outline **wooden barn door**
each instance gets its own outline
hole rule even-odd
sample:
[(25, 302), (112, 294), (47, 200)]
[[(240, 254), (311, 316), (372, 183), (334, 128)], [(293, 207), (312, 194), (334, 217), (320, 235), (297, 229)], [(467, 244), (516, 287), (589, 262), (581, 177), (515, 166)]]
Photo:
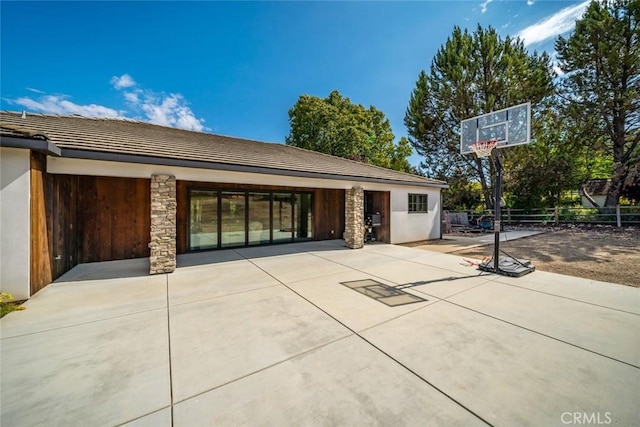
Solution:
[(51, 199), (49, 205), (53, 208), (50, 216), (52, 229), (50, 234), (52, 237), (52, 267), (54, 280), (78, 264), (77, 255), (77, 177), (72, 175), (49, 175), (49, 182), (52, 189), (48, 192)]

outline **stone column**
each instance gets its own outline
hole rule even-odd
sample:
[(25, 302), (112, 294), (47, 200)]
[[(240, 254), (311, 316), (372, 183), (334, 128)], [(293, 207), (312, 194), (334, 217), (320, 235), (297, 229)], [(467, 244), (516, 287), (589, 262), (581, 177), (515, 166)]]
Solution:
[(353, 187), (353, 188), (346, 190), (345, 205), (345, 243), (348, 248), (357, 249), (364, 247), (364, 190), (360, 187)]
[(169, 273), (174, 271), (176, 267), (176, 181), (175, 176), (167, 175), (152, 175), (151, 180), (151, 219), (150, 242), (149, 246), (150, 250), (150, 274), (154, 274)]

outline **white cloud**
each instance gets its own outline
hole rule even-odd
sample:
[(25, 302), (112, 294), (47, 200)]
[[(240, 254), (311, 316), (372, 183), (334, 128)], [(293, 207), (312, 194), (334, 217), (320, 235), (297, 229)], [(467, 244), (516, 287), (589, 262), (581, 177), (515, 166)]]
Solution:
[(45, 92), (38, 89), (33, 88), (29, 87), (26, 87), (25, 89), (32, 92), (40, 94), (45, 94)]
[(527, 0), (527, 4), (528, 6), (532, 6), (535, 2), (534, 0)]
[(140, 102), (139, 100), (138, 93), (134, 92), (126, 92), (124, 95), (126, 101), (130, 102), (131, 103), (136, 104)]
[(44, 92), (31, 88), (26, 89), (40, 95), (36, 98), (24, 97), (6, 100), (11, 104), (18, 105), (33, 111), (50, 114), (68, 115), (75, 114), (88, 117), (109, 118), (131, 118), (150, 122), (155, 124), (196, 131), (206, 131), (211, 129), (204, 126), (204, 119), (197, 118), (184, 96), (178, 93), (171, 94), (140, 88), (130, 75), (124, 73), (121, 77), (115, 76), (110, 80), (111, 85), (118, 90), (122, 90), (123, 96), (130, 110), (119, 111), (105, 106), (94, 104), (82, 105), (71, 102), (68, 95), (49, 95)]
[(156, 94), (148, 90), (144, 95), (144, 99), (139, 101), (137, 105), (145, 114), (149, 122), (156, 124), (197, 131), (202, 131), (206, 130), (203, 124), (204, 120), (197, 118), (182, 95), (178, 94)]
[(12, 100), (7, 100), (9, 103), (19, 105), (38, 112), (52, 114), (67, 115), (76, 114), (89, 117), (112, 118), (123, 117), (119, 111), (103, 106), (95, 104), (82, 105), (74, 103), (68, 100), (69, 97), (65, 95), (43, 95), (36, 100), (27, 97), (23, 97)]
[(483, 13), (483, 14), (487, 11), (488, 5), (494, 0), (486, 0), (482, 3), (481, 4), (481, 13)]
[(526, 28), (517, 33), (516, 36), (521, 38), (525, 46), (528, 46), (545, 41), (572, 30), (575, 26), (575, 21), (583, 15), (591, 0), (588, 0), (576, 5), (565, 8), (552, 15), (545, 18), (537, 23)]
[(126, 74), (123, 74), (123, 75), (119, 77), (117, 76), (113, 76), (111, 80), (111, 85), (112, 83), (113, 87), (119, 90), (125, 88), (133, 87), (137, 84), (130, 75)]

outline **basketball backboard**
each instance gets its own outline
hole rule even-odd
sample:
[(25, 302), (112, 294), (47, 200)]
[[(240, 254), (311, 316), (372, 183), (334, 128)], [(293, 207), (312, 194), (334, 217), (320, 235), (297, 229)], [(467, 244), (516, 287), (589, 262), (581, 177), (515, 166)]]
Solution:
[(461, 137), (460, 150), (461, 154), (466, 154), (475, 152), (470, 145), (479, 141), (498, 140), (497, 148), (501, 148), (509, 146), (527, 144), (530, 142), (531, 127), (531, 109), (530, 102), (466, 119), (461, 121)]

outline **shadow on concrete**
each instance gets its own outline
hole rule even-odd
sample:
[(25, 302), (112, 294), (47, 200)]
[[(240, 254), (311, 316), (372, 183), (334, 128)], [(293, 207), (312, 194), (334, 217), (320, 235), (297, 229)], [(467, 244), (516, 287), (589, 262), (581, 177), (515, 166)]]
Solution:
[(139, 258), (135, 259), (111, 261), (106, 261), (91, 263), (79, 264), (53, 282), (54, 283), (95, 280), (102, 280), (126, 278), (141, 277), (145, 277), (149, 276), (149, 258)]

